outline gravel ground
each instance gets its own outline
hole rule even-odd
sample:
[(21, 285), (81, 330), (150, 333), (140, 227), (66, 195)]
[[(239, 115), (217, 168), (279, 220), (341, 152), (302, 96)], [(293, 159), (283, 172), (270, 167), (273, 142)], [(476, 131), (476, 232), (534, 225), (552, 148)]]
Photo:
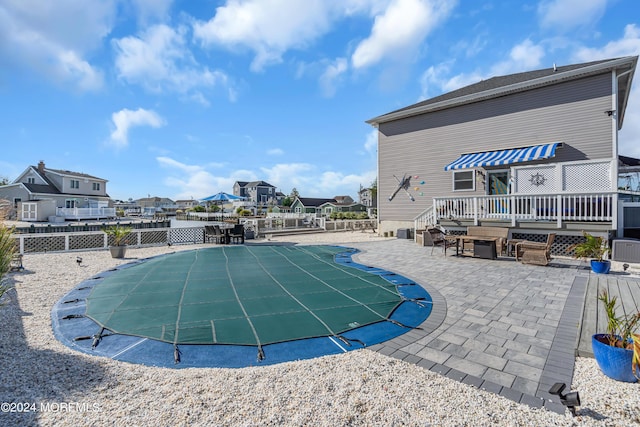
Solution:
[[(87, 355), (73, 351), (58, 342), (52, 334), (50, 314), (53, 304), (81, 281), (124, 262), (172, 251), (193, 249), (198, 246), (129, 248), (126, 261), (112, 259), (107, 251), (26, 255), (24, 262), (27, 271), (9, 275), (8, 280), (15, 287), (1, 300), (5, 304), (0, 310), (0, 402), (10, 402), (0, 408), (0, 425), (82, 426), (86, 425), (147, 426), (201, 425), (205, 426), (304, 425), (336, 426), (347, 425), (483, 426), (487, 425), (530, 426), (617, 426), (640, 425), (640, 385), (615, 382), (601, 375), (593, 359), (577, 358), (573, 389), (579, 390), (583, 405), (575, 418), (521, 405), (493, 394), (454, 381), (418, 367), (365, 349), (339, 355), (269, 366), (238, 369), (197, 368), (176, 370), (135, 365)], [(363, 241), (386, 240), (367, 233), (346, 233), (275, 237), (272, 241), (294, 241), (304, 243), (347, 243)], [(83, 256), (82, 266), (76, 266), (76, 256)], [(24, 412), (6, 412), (20, 408)]]

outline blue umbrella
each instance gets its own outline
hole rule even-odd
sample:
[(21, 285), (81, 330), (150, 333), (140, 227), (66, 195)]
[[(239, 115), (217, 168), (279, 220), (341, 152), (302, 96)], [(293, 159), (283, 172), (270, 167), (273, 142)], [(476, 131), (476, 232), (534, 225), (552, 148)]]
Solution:
[(232, 194), (229, 194), (224, 192), (220, 192), (211, 196), (201, 199), (201, 201), (215, 201), (222, 202), (245, 199), (244, 198), (244, 197), (237, 196)]

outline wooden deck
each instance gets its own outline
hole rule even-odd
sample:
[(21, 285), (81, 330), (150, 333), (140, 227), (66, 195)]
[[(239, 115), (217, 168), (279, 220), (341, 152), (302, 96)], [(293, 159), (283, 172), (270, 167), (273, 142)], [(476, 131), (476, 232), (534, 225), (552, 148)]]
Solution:
[(630, 315), (640, 311), (640, 278), (633, 276), (621, 274), (611, 274), (605, 275), (591, 274), (588, 279), (583, 316), (577, 353), (578, 356), (589, 357), (593, 357), (591, 345), (591, 338), (594, 333), (606, 333), (607, 327), (607, 319), (603, 303), (598, 300), (598, 295), (602, 292), (606, 290), (610, 296), (617, 296), (616, 314), (621, 315)]

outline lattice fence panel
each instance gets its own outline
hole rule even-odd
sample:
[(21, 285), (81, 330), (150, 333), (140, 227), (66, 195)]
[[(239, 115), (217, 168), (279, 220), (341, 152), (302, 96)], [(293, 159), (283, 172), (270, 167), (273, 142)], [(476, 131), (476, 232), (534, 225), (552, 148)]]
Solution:
[(72, 250), (87, 249), (104, 248), (104, 234), (84, 234), (80, 235), (69, 235), (69, 249)]
[(168, 239), (167, 238), (168, 230), (159, 230), (155, 231), (146, 231), (141, 233), (141, 244), (143, 245), (163, 243), (167, 243)]
[(558, 191), (559, 183), (556, 182), (555, 166), (538, 166), (540, 167), (535, 167), (516, 169), (515, 174), (515, 184), (518, 193), (531, 194), (552, 193)]
[(63, 235), (61, 236), (45, 236), (47, 237), (39, 236), (29, 237), (24, 239), (24, 253), (33, 252), (63, 251), (65, 250), (65, 236)]
[(610, 162), (598, 162), (596, 163), (575, 164), (563, 165), (563, 187), (565, 191), (574, 192), (586, 192), (609, 191), (615, 188), (611, 181)]
[(185, 244), (202, 243), (204, 240), (204, 228), (178, 228), (176, 229), (171, 229), (170, 234), (170, 244)]

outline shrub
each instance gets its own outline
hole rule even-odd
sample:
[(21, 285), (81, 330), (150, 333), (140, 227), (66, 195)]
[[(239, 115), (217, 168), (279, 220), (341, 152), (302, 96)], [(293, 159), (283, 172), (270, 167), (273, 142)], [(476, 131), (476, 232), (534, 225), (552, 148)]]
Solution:
[(7, 227), (4, 223), (0, 222), (0, 299), (10, 288), (10, 286), (3, 284), (2, 280), (6, 273), (10, 271), (12, 258), (16, 251), (15, 239), (11, 237), (13, 232), (13, 227)]

